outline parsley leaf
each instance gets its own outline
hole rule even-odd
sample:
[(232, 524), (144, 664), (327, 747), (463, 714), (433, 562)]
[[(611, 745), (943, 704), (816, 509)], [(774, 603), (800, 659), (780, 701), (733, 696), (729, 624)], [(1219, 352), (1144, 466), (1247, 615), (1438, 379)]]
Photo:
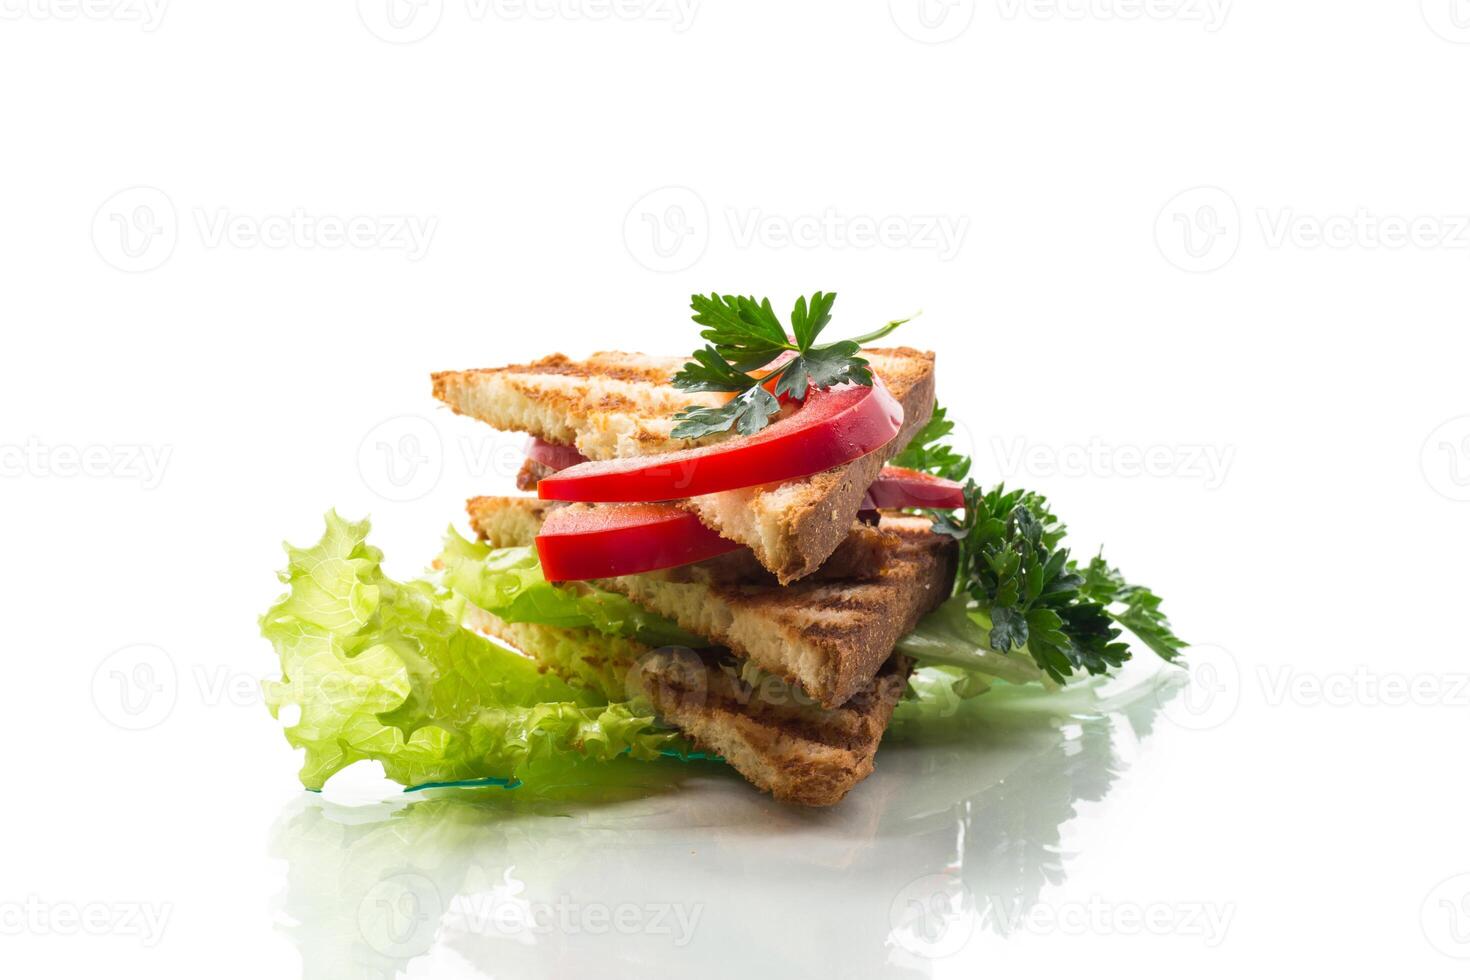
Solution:
[(691, 406), (673, 416), (680, 423), (671, 431), (674, 438), (694, 439), (729, 430), (733, 427), (742, 435), (753, 435), (765, 426), (769, 416), (779, 410), (779, 401), (763, 387), (758, 385), (748, 389), (725, 405), (715, 408)]
[(835, 293), (824, 293), (818, 292), (813, 295), (809, 305), (805, 297), (798, 297), (791, 316), (792, 330), (797, 346), (803, 350), (809, 350), (813, 345), (817, 336), (831, 320), (831, 309), (835, 302)]
[(930, 421), (918, 431), (908, 445), (891, 461), (891, 465), (921, 471), (952, 480), (961, 481), (968, 475), (972, 464), (970, 458), (959, 454), (945, 442), (955, 428), (955, 423), (948, 419), (946, 410), (936, 403)]
[(797, 349), (789, 343), (786, 331), (775, 314), (768, 298), (758, 301), (753, 297), (712, 295), (691, 297), (694, 322), (707, 327), (700, 335), (712, 343), (719, 356), (731, 362), (738, 371), (749, 371), (769, 363), (785, 351)]
[(1099, 553), (1086, 569), (1085, 589), (1099, 601), (1108, 604), (1119, 603), (1123, 607), (1117, 616), (1118, 621), (1162, 658), (1171, 662), (1178, 658), (1186, 644), (1175, 634), (1160, 608), (1162, 600), (1147, 587), (1127, 583), (1118, 571), (1107, 563)]
[[(715, 293), (690, 297), (694, 321), (704, 327), (700, 336), (708, 342), (671, 380), (682, 390), (732, 392), (738, 397), (718, 408), (690, 407), (676, 414), (675, 438), (696, 438), (733, 428), (747, 436), (761, 430), (779, 409), (781, 396), (802, 400), (812, 388), (823, 389), (848, 382), (871, 387), (874, 378), (866, 360), (860, 356), (862, 345), (887, 336), (908, 320), (897, 320), (858, 338), (817, 346), (817, 339), (830, 322), (836, 294), (819, 292), (795, 300), (789, 336), (768, 299)], [(756, 395), (754, 391), (775, 377), (773, 389)], [(760, 376), (751, 373), (769, 366), (770, 370)]]
[(733, 367), (714, 347), (708, 346), (692, 355), (693, 360), (685, 365), (672, 379), (675, 386), (688, 391), (703, 392), (715, 391), (742, 392), (752, 387), (754, 382), (750, 375)]
[(787, 394), (799, 400), (805, 397), (809, 386), (821, 389), (848, 382), (872, 386), (872, 375), (865, 359), (856, 356), (861, 349), (855, 341), (842, 341), (830, 346), (812, 349), (791, 359), (781, 371), (776, 386), (776, 395)]
[(1066, 527), (1050, 512), (1045, 497), (1022, 490), (1006, 491), (1002, 485), (985, 493), (971, 479), (965, 486), (965, 508), (962, 518), (946, 512), (933, 512), (935, 530), (961, 542), (956, 594), (968, 597), (978, 615), (988, 621), (987, 645), (997, 653), (1027, 652), (1038, 667), (1059, 684), (1078, 671), (1101, 675), (1118, 667), (1133, 655), (1119, 627), (1126, 628), (1168, 662), (1176, 659), (1185, 645), (1173, 632), (1161, 610), (1159, 597), (1144, 587), (1130, 584), (1099, 556), (1081, 568), (1062, 546)]

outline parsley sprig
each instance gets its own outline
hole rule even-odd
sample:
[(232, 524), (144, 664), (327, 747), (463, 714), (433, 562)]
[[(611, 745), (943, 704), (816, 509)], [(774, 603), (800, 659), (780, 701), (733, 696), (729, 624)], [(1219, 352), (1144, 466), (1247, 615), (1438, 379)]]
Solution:
[[(887, 336), (908, 320), (897, 320), (859, 337), (818, 346), (818, 337), (830, 322), (835, 293), (816, 292), (810, 297), (798, 297), (790, 316), (790, 332), (781, 322), (768, 299), (712, 293), (692, 296), (693, 320), (705, 328), (700, 336), (708, 342), (671, 380), (676, 387), (691, 392), (734, 392), (733, 400), (716, 408), (692, 406), (676, 414), (673, 437), (692, 439), (733, 429), (746, 436), (762, 430), (780, 407), (780, 396), (803, 399), (811, 388), (822, 389), (849, 382), (869, 386), (874, 382), (867, 360), (858, 355), (863, 345)], [(764, 387), (775, 377), (774, 389)], [(751, 373), (770, 367), (764, 374)]]
[(969, 473), (972, 463), (969, 457), (960, 454), (945, 442), (955, 430), (955, 423), (947, 418), (947, 410), (935, 403), (930, 421), (918, 431), (908, 445), (891, 461), (891, 465), (924, 472), (947, 479), (958, 481), (963, 480)]
[(968, 595), (989, 623), (988, 644), (1002, 654), (1024, 650), (1058, 684), (1079, 670), (1101, 675), (1119, 666), (1133, 655), (1118, 626), (1125, 627), (1166, 661), (1175, 661), (1186, 644), (1175, 635), (1161, 610), (1159, 597), (1143, 586), (1131, 585), (1099, 555), (1082, 568), (1061, 545), (1067, 529), (1051, 512), (1044, 497), (1024, 490), (1006, 491), (1002, 486), (983, 492), (972, 479), (965, 486), (965, 509), (962, 517), (939, 511), (932, 512), (937, 532), (950, 535), (961, 543), (956, 592)]

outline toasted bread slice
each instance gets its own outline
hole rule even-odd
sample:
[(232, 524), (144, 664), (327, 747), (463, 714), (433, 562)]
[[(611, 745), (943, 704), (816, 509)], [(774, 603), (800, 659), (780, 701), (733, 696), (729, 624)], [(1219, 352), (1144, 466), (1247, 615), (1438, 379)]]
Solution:
[[(558, 354), (526, 365), (433, 374), (433, 394), (457, 413), (480, 419), (497, 428), (524, 431), (554, 444), (573, 445), (589, 459), (603, 460), (671, 451), (733, 438), (725, 433), (696, 442), (672, 438), (673, 413), (689, 405), (719, 406), (727, 395), (684, 392), (668, 383), (685, 359), (612, 352), (596, 354), (580, 363)], [(681, 503), (711, 528), (749, 548), (783, 585), (815, 572), (845, 538), (865, 492), (888, 459), (895, 455), (931, 417), (934, 395), (933, 354), (906, 348), (864, 350), (873, 371), (905, 409), (905, 421), (899, 434), (886, 447), (853, 462), (798, 480), (695, 497)], [(525, 488), (536, 475), (528, 469), (518, 481)]]
[(679, 728), (700, 747), (718, 753), (751, 782), (780, 800), (812, 806), (835, 805), (859, 782), (872, 773), (877, 749), (907, 682), (912, 662), (901, 656), (892, 656), (880, 672), (840, 708), (824, 709), (806, 702), (790, 688), (767, 684), (747, 685), (730, 666), (718, 662), (712, 654), (667, 649), (654, 652), (640, 664), (637, 681), (661, 718)]
[[(617, 592), (752, 661), (763, 670), (798, 684), (823, 707), (840, 707), (868, 684), (903, 635), (950, 594), (955, 562), (955, 541), (934, 533), (928, 518), (885, 514), (871, 552), (861, 536), (855, 547), (864, 556), (851, 562), (865, 571), (835, 580), (824, 574), (789, 586), (732, 580), (718, 560), (663, 571), (597, 581), (598, 586)], [(468, 505), (472, 527), (495, 547), (529, 543), (547, 504), (528, 498), (475, 498)]]
[[(589, 676), (602, 688), (614, 688), (620, 677), (625, 691), (606, 689), (608, 696), (644, 694), (664, 721), (678, 728), (701, 748), (719, 754), (753, 784), (780, 800), (814, 806), (833, 805), (873, 771), (875, 754), (911, 671), (908, 659), (895, 655), (877, 676), (843, 707), (831, 711), (817, 707), (796, 690), (768, 679), (752, 685), (719, 653), (669, 649), (653, 651), (630, 641), (611, 641), (592, 631), (560, 629), (532, 624), (511, 624), (475, 607), (468, 614), (472, 626), (537, 659), (573, 683), (587, 683)], [(591, 665), (569, 676), (566, 656), (540, 656), (570, 642), (580, 648)]]

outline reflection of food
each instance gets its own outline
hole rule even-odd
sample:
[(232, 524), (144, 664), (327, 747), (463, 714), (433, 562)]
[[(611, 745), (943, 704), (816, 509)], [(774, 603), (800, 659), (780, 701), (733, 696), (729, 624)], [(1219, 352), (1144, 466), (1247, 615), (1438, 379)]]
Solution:
[[(411, 963), (431, 975), (459, 959), (493, 976), (651, 976), (669, 972), (706, 977), (745, 975), (730, 952), (738, 949), (741, 961), (779, 961), (796, 974), (910, 976), (927, 974), (924, 951), (894, 935), (893, 909), (924, 876), (955, 877), (968, 903), (955, 905), (971, 931), (1012, 932), (1047, 887), (1066, 878), (1059, 834), (1080, 801), (1101, 800), (1127, 764), (1119, 748), (1145, 736), (1162, 698), (1144, 697), (1105, 713), (1057, 724), (1056, 719), (967, 702), (954, 719), (905, 719), (879, 755), (877, 772), (837, 810), (811, 811), (782, 807), (748, 793), (726, 767), (713, 764), (615, 764), (603, 790), (579, 789), (580, 799), (502, 790), (421, 794), (374, 807), (348, 808), (306, 795), (291, 806), (275, 834), (275, 852), (288, 863), (285, 908), (309, 978), (393, 976)], [(928, 937), (955, 934), (930, 921)]]

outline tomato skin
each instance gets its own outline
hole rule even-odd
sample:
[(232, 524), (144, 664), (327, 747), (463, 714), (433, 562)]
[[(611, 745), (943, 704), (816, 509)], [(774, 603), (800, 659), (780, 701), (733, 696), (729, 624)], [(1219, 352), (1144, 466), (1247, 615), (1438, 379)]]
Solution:
[(666, 501), (805, 477), (857, 459), (887, 445), (902, 428), (903, 408), (876, 378), (873, 386), (846, 386), (810, 391), (800, 410), (771, 424), (753, 436), (732, 438), (709, 446), (663, 454), (579, 464), (539, 481), (538, 494), (542, 499), (611, 502)]
[(616, 503), (594, 506), (574, 506), (555, 509), (547, 517), (535, 541), (543, 572), (549, 581), (558, 582), (605, 578), (647, 572), (697, 562), (744, 547), (705, 527), (695, 515), (663, 503)]
[(525, 452), (528, 458), (543, 465), (552, 470), (559, 471), (588, 460), (573, 446), (554, 444), (533, 436), (528, 441)]
[(957, 482), (906, 468), (889, 466), (882, 470), (878, 479), (869, 489), (868, 497), (875, 507), (885, 509), (921, 508), (944, 509), (964, 508), (963, 486)]

